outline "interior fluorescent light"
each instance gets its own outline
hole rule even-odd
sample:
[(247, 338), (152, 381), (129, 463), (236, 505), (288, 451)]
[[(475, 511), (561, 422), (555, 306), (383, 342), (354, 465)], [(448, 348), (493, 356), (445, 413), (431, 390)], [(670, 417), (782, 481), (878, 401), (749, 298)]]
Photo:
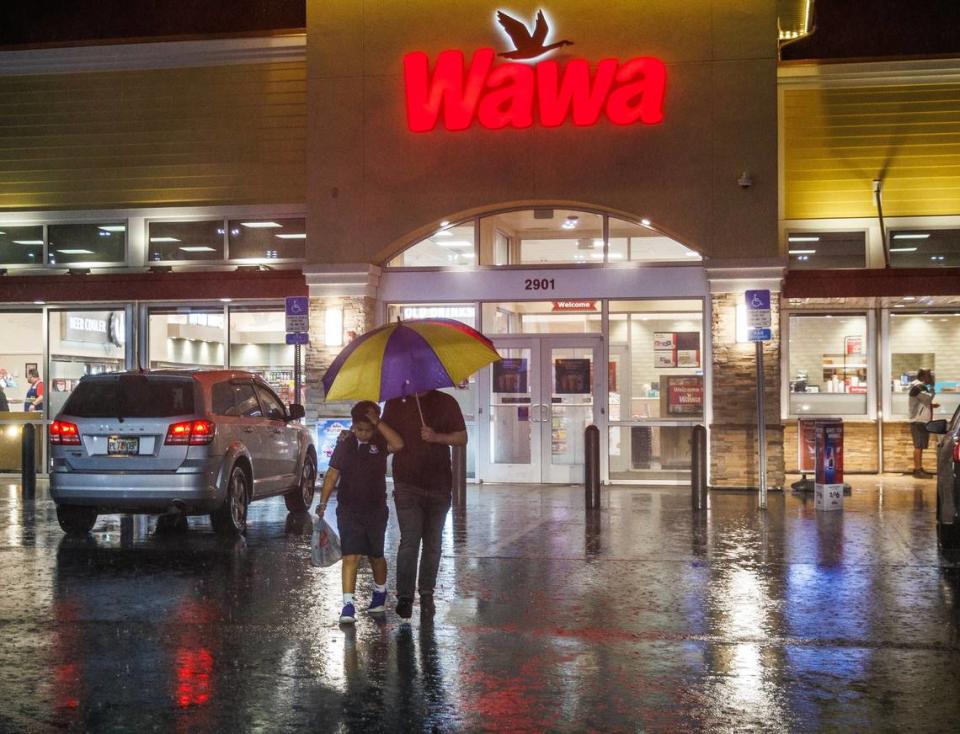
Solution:
[(292, 233), (290, 234), (280, 234), (274, 235), (278, 238), (283, 239), (306, 239), (306, 233)]
[(169, 243), (180, 242), (179, 238), (169, 237), (151, 237), (150, 240), (151, 243)]
[(888, 252), (916, 252), (918, 248), (916, 247), (901, 247), (897, 248), (890, 248)]
[(893, 235), (893, 239), (928, 239), (931, 235), (928, 233), (896, 233)]
[(458, 248), (463, 247), (472, 248), (474, 243), (463, 240), (451, 240), (449, 241), (434, 243), (440, 246), (450, 248)]
[(178, 249), (185, 252), (213, 252), (216, 250), (214, 248), (207, 246), (180, 246)]
[(14, 240), (13, 243), (16, 244), (33, 246), (42, 245), (44, 244), (43, 240)]
[(906, 301), (915, 301), (917, 297), (911, 296), (906, 296), (901, 298), (901, 300)]
[(788, 236), (788, 242), (820, 242), (820, 236), (792, 236)]
[(787, 254), (794, 255), (808, 255), (817, 253), (815, 249), (790, 249)]
[(55, 251), (59, 253), (75, 255), (78, 254), (94, 254), (94, 252), (87, 249), (56, 249)]
[(98, 226), (98, 230), (99, 229), (106, 232), (126, 232), (126, 225), (106, 225), (104, 226)]
[(241, 225), (248, 228), (282, 228), (281, 224), (271, 221), (267, 221), (265, 222), (241, 222)]
[(593, 247), (596, 248), (602, 248), (604, 243), (604, 242), (602, 238), (594, 238), (593, 241)]

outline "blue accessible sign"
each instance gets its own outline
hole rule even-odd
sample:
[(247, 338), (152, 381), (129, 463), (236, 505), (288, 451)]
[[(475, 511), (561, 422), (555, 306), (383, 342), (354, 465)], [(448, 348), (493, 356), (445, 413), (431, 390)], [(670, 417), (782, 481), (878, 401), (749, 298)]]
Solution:
[(309, 301), (307, 296), (292, 296), (285, 299), (286, 331), (288, 334), (297, 333), (305, 333), (309, 331)]
[(745, 302), (747, 314), (748, 341), (766, 341), (772, 339), (771, 326), (771, 290), (746, 290), (745, 295)]
[(300, 332), (295, 333), (287, 333), (285, 340), (287, 345), (304, 345), (309, 343), (309, 334)]

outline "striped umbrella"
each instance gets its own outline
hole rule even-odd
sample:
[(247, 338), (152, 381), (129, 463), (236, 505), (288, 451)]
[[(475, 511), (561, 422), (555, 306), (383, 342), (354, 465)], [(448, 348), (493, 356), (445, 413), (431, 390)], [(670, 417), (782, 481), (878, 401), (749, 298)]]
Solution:
[(379, 402), (438, 388), (455, 386), (484, 366), (501, 359), (491, 341), (481, 333), (457, 321), (437, 318), (399, 321), (372, 330), (358, 337), (343, 349), (331, 365), (322, 379), (327, 401), (350, 400), (371, 400)]

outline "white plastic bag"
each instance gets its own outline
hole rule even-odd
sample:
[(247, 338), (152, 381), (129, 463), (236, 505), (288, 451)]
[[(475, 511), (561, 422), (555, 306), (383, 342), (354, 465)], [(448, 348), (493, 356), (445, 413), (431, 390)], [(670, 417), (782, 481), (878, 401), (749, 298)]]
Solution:
[(311, 555), (313, 566), (328, 567), (340, 561), (342, 557), (340, 540), (334, 529), (322, 518), (318, 518), (314, 525), (311, 547)]

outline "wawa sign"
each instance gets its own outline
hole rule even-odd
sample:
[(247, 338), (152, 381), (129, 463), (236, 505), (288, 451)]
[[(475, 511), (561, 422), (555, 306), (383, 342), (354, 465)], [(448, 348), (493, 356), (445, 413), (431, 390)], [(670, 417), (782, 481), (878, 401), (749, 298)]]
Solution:
[(467, 130), (476, 120), (482, 127), (493, 130), (506, 128), (557, 127), (569, 121), (578, 126), (593, 126), (604, 116), (616, 125), (662, 123), (667, 68), (659, 58), (637, 57), (628, 60), (602, 59), (592, 69), (589, 60), (577, 58), (561, 63), (551, 60), (528, 63), (494, 63), (496, 55), (510, 60), (531, 61), (561, 47), (574, 45), (568, 39), (547, 44), (548, 24), (543, 12), (538, 11), (533, 32), (521, 22), (498, 10), (497, 21), (516, 48), (498, 54), (491, 48), (476, 49), (468, 63), (463, 50), (448, 50), (440, 53), (433, 64), (427, 54), (419, 51), (406, 54), (403, 59), (407, 120), (411, 132), (428, 132), (440, 125), (451, 131)]

